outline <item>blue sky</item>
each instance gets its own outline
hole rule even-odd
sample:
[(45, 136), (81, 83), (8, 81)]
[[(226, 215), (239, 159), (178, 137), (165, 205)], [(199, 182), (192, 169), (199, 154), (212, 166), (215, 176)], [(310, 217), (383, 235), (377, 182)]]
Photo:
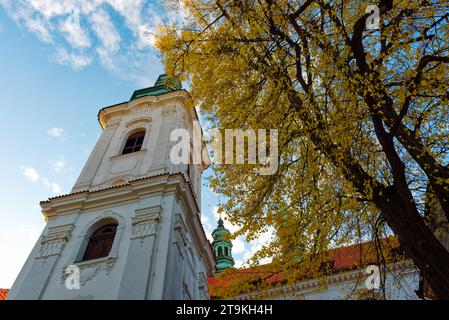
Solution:
[[(175, 14), (167, 14), (157, 2), (133, 0), (0, 0), (0, 100), (3, 119), (0, 133), (5, 142), (0, 163), (2, 182), (0, 188), (0, 288), (10, 288), (45, 224), (38, 202), (55, 195), (69, 192), (101, 132), (97, 119), (98, 110), (102, 107), (129, 100), (134, 90), (153, 85), (163, 67), (154, 48), (151, 34), (156, 26), (163, 21), (178, 21), (184, 17), (181, 9)], [(204, 185), (202, 203), (202, 219), (206, 232), (210, 233), (216, 225), (218, 196)], [(262, 237), (250, 245), (241, 238), (234, 241), (234, 257), (238, 267), (259, 248), (267, 238)], [(73, 24), (74, 18), (79, 19), (79, 25)], [(237, 227), (224, 224), (233, 231)]]

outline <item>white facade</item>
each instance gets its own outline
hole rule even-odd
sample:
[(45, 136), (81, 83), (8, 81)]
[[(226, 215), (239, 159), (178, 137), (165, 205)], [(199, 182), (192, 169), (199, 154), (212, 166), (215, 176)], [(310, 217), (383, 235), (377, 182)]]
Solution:
[[(120, 104), (102, 109), (99, 114), (99, 120), (103, 128), (102, 134), (70, 194), (50, 199), (40, 204), (47, 224), (9, 293), (8, 299), (208, 299), (207, 278), (215, 271), (215, 260), (210, 246), (200, 222), (200, 181), (203, 165), (172, 164), (169, 157), (171, 148), (176, 142), (170, 142), (170, 132), (177, 128), (192, 129), (192, 123), (197, 117), (194, 109), (189, 103), (189, 95), (184, 91), (178, 90), (156, 96), (146, 96)], [(109, 256), (93, 260), (81, 261), (90, 236), (97, 228), (112, 222), (118, 224), (116, 233)], [(136, 131), (145, 129), (146, 133), (141, 151), (122, 155), (122, 151), (127, 138)], [(65, 282), (72, 274), (66, 273), (67, 267), (75, 265), (80, 271), (80, 289), (68, 289)]]

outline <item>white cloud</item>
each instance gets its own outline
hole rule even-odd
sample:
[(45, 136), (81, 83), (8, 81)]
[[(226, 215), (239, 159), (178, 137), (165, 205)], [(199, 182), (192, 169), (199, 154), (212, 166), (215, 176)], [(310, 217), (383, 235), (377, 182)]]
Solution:
[[(247, 250), (245, 246), (244, 251), (243, 257), (241, 262), (243, 266), (247, 266), (249, 261), (254, 255), (257, 252), (265, 245), (269, 244), (272, 240), (274, 235), (274, 229), (269, 227), (266, 231), (259, 234), (258, 238), (253, 241), (252, 240), (249, 244), (249, 250)], [(257, 262), (260, 264), (265, 264), (271, 262), (271, 258), (264, 258)]]
[(7, 0), (2, 0), (0, 4), (3, 5), (7, 12), (11, 17), (15, 21), (21, 25), (25, 26), (27, 30), (36, 35), (41, 42), (49, 43), (53, 43), (53, 38), (51, 34), (51, 26), (44, 17), (35, 14), (35, 10), (27, 3)]
[(51, 182), (48, 178), (40, 176), (36, 169), (32, 167), (20, 166), (20, 169), (22, 173), (25, 177), (26, 179), (34, 183), (38, 181), (40, 181), (40, 182), (44, 188), (51, 191), (52, 193), (56, 195), (61, 193), (62, 191), (61, 187), (56, 183), (55, 182)]
[(29, 180), (33, 182), (34, 182), (38, 181), (39, 177), (39, 175), (36, 169), (32, 167), (30, 167), (20, 166), (20, 170), (21, 170), (23, 175)]
[(67, 49), (63, 48), (59, 48), (56, 53), (52, 56), (53, 60), (57, 62), (59, 64), (68, 66), (75, 70), (79, 70), (84, 68), (92, 63), (92, 58), (83, 54), (71, 53), (69, 53)]
[(51, 136), (57, 138), (61, 138), (65, 137), (65, 130), (63, 128), (59, 128), (56, 127), (49, 129), (47, 133)]
[(68, 5), (67, 1), (61, 0), (63, 1), (41, 0), (28, 0), (23, 3), (30, 7), (35, 11), (41, 13), (44, 17), (48, 19), (55, 16), (66, 14), (73, 11), (74, 7), (72, 5)]
[(70, 17), (65, 20), (61, 20), (59, 28), (64, 35), (66, 39), (70, 44), (74, 48), (87, 48), (91, 46), (91, 41), (86, 30), (83, 29), (78, 19), (72, 18)]
[(213, 230), (213, 225), (212, 225), (208, 216), (204, 214), (202, 214), (201, 217), (201, 222), (203, 226), (204, 230), (206, 234), (207, 239), (211, 242), (213, 241), (212, 235), (211, 234)]
[(107, 0), (106, 2), (111, 6), (125, 18), (125, 22), (130, 29), (135, 31), (135, 28), (142, 23), (142, 10), (144, 1), (140, 0)]
[(46, 178), (41, 178), (41, 181), (44, 187), (49, 190), (54, 194), (56, 195), (61, 193), (62, 190), (58, 184), (50, 181)]
[(163, 7), (147, 0), (62, 0), (58, 1), (48, 0), (24, 0), (20, 1), (6, 0), (0, 0), (0, 6), (4, 7), (8, 15), (21, 27), (36, 35), (42, 42), (52, 44), (54, 50), (49, 56), (51, 61), (79, 70), (89, 66), (97, 58), (103, 67), (117, 77), (134, 83), (139, 86), (146, 86), (151, 85), (159, 73), (163, 71), (156, 51), (154, 47), (154, 38), (153, 34), (158, 24), (169, 21), (178, 21), (185, 16), (183, 7), (173, 13), (164, 12)]
[(137, 44), (138, 48), (141, 49), (150, 47), (154, 46), (155, 42), (155, 27), (152, 27), (147, 24), (143, 24), (145, 25), (141, 25), (138, 27), (137, 38), (138, 39)]
[(236, 238), (236, 239), (232, 241), (232, 246), (233, 244), (232, 250), (233, 255), (234, 253), (237, 254), (245, 252), (246, 248), (245, 246), (245, 242), (239, 237)]
[(90, 20), (92, 24), (92, 28), (98, 38), (101, 42), (103, 48), (108, 51), (116, 51), (120, 48), (119, 44), (121, 40), (120, 34), (119, 34), (111, 20), (109, 15), (106, 11), (101, 9), (96, 12), (90, 16)]
[(156, 81), (157, 75), (163, 71), (156, 56), (146, 51), (139, 51), (134, 44), (125, 51), (109, 51), (102, 48), (98, 48), (97, 51), (101, 63), (104, 68), (110, 71), (116, 76), (132, 82), (138, 86), (147, 86), (151, 85)]
[(48, 26), (45, 21), (39, 18), (27, 18), (25, 23), (28, 29), (33, 33), (42, 41), (48, 43), (52, 43), (53, 41), (53, 37), (52, 37)]
[(210, 220), (208, 216), (204, 215), (201, 215), (201, 221), (203, 225), (205, 228), (209, 228), (211, 224), (210, 225)]
[(50, 164), (52, 168), (56, 173), (62, 173), (66, 166), (65, 160), (61, 155), (60, 157), (59, 155), (58, 160), (50, 161)]

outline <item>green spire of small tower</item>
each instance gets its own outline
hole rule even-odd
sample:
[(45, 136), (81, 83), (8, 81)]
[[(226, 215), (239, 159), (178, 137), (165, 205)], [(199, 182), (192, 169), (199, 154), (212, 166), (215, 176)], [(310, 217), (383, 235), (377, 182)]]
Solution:
[(215, 258), (217, 263), (217, 268), (219, 272), (223, 270), (234, 266), (234, 260), (232, 256), (232, 242), (228, 239), (224, 239), (224, 236), (230, 234), (228, 229), (224, 228), (223, 221), (220, 216), (217, 227), (212, 233), (213, 240), (212, 244), (214, 251)]

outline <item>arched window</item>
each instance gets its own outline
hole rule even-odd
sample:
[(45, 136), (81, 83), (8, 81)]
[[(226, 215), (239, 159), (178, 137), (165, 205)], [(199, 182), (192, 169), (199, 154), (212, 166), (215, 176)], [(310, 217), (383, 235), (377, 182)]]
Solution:
[(103, 226), (96, 230), (89, 239), (89, 241), (83, 257), (83, 261), (95, 259), (108, 256), (113, 244), (117, 228), (117, 224), (110, 224)]
[(225, 256), (228, 256), (228, 248), (226, 247), (224, 248)]
[(218, 250), (218, 256), (222, 256), (223, 254), (222, 247), (219, 247)]
[(129, 136), (124, 147), (122, 154), (127, 154), (140, 151), (141, 150), (145, 135), (145, 131), (142, 130), (135, 133)]

